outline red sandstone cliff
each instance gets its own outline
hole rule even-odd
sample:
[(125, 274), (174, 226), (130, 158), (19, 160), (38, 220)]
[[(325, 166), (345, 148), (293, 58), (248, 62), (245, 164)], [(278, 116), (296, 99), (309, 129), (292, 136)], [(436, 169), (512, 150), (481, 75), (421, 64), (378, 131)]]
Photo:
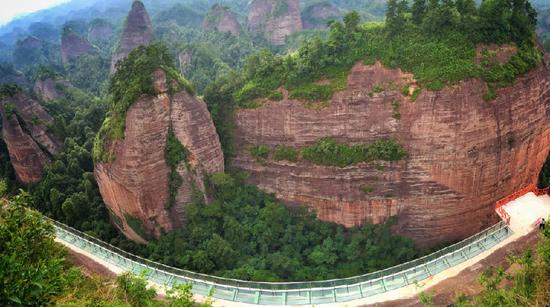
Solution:
[[(34, 183), (40, 181), (44, 168), (50, 161), (50, 156), (56, 154), (61, 147), (62, 143), (47, 127), (53, 123), (53, 119), (42, 107), (38, 102), (21, 93), (19, 93), (11, 97), (2, 98), (0, 104), (0, 109), (2, 113), (2, 136), (7, 145), (11, 162), (13, 166), (17, 177), (20, 182), (24, 184)], [(6, 109), (12, 109), (15, 111), (7, 114)]]
[(145, 46), (149, 44), (153, 37), (153, 29), (151, 21), (145, 7), (141, 1), (134, 1), (125, 23), (118, 47), (112, 58), (111, 65), (111, 72), (114, 72), (116, 67), (116, 63), (123, 59), (134, 49), (140, 46)]
[[(191, 202), (193, 193), (205, 191), (203, 179), (204, 175), (224, 171), (224, 162), (219, 139), (205, 103), (185, 91), (178, 92), (172, 95), (167, 93), (166, 77), (163, 71), (158, 70), (154, 77), (158, 95), (154, 97), (144, 96), (137, 100), (128, 110), (126, 116), (126, 125), (124, 139), (110, 144), (108, 150), (113, 150), (116, 154), (115, 160), (107, 163), (96, 163), (94, 173), (104, 200), (112, 213), (118, 217), (118, 225), (127, 237), (135, 241), (144, 243), (146, 239), (136, 232), (128, 222), (128, 216), (137, 219), (146, 233), (158, 237), (161, 233), (183, 226), (185, 205)], [(169, 175), (171, 171), (165, 159), (166, 141), (170, 126), (177, 140), (190, 152), (186, 161), (182, 161), (176, 170), (183, 181), (176, 194), (176, 201), (171, 208), (167, 208)]]
[(70, 61), (77, 58), (83, 54), (92, 53), (96, 51), (90, 44), (87, 40), (81, 37), (76, 33), (70, 30), (63, 33), (61, 41), (61, 55), (63, 63), (66, 64)]
[[(480, 230), (496, 220), (493, 210), (495, 201), (530, 183), (535, 183), (550, 148), (550, 77), (547, 67), (541, 66), (521, 77), (510, 87), (498, 89), (498, 98), (490, 102), (483, 101), (482, 96), (487, 90), (486, 84), (479, 80), (467, 80), (438, 92), (423, 91), (414, 102), (400, 92), (404, 85), (410, 85), (411, 90), (416, 86), (412, 76), (397, 69), (386, 69), (379, 64), (368, 66), (358, 63), (349, 74), (347, 89), (334, 95), (328, 107), (317, 109), (306, 108), (302, 102), (286, 99), (276, 102), (268, 102), (260, 108), (239, 110), (236, 114), (237, 132), (239, 153), (231, 164), (251, 174), (248, 180), (288, 203), (303, 203), (316, 210), (319, 218), (349, 226), (359, 225), (366, 222), (381, 223), (391, 216), (399, 216), (397, 231), (425, 245), (461, 239)], [(279, 144), (299, 148), (312, 144), (325, 136), (350, 144), (367, 143), (386, 137), (394, 137), (407, 149), (409, 157), (405, 160), (396, 162), (362, 163), (343, 168), (314, 165), (303, 161), (293, 162), (268, 160), (259, 162), (250, 156), (247, 147), (252, 144), (262, 144), (274, 147)], [(400, 120), (394, 117), (393, 101), (399, 101)], [(383, 85), (386, 89), (379, 94), (373, 91), (374, 85)]]
[(300, 5), (299, 0), (253, 0), (250, 4), (249, 8), (248, 23), (248, 28), (250, 32), (260, 33), (270, 42), (275, 45), (280, 45), (284, 44), (287, 37), (296, 32), (302, 30), (302, 23), (300, 15)]
[(36, 80), (33, 89), (34, 94), (46, 101), (58, 99), (62, 97), (62, 95), (58, 89), (58, 85), (65, 85), (65, 82), (59, 82), (51, 78), (48, 78), (43, 80)]
[(229, 32), (235, 36), (239, 36), (241, 31), (241, 27), (237, 20), (235, 14), (227, 7), (217, 4), (209, 10), (203, 21), (203, 28), (208, 31)]
[(302, 21), (304, 29), (323, 29), (327, 28), (327, 23), (331, 20), (337, 20), (341, 18), (342, 14), (336, 6), (329, 2), (319, 2), (308, 7), (303, 10), (302, 17)]
[(100, 19), (96, 19), (94, 23), (94, 20), (88, 31), (88, 40), (94, 44), (104, 42), (106, 42), (110, 40), (114, 34), (113, 26), (105, 21)]

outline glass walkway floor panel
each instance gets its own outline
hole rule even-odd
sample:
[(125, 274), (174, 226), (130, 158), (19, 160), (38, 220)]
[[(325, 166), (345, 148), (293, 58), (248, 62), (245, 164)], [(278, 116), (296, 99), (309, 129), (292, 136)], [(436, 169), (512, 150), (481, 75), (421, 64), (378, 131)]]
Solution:
[(426, 264), (427, 268), (432, 276), (442, 272), (450, 267), (450, 265), (446, 262), (444, 258), (440, 258)]
[(378, 280), (366, 282), (362, 284), (362, 292), (364, 296), (364, 297), (368, 297), (376, 295), (381, 293), (386, 292), (385, 286), (383, 283), (383, 279), (378, 279)]
[(334, 303), (335, 301), (335, 293), (333, 289), (312, 289), (311, 292), (311, 303), (313, 304), (317, 304)]
[(447, 262), (452, 266), (455, 266), (467, 260), (465, 253), (464, 254), (461, 250), (457, 250), (459, 251), (456, 251), (446, 257)]
[(400, 274), (384, 277), (383, 280), (385, 287), (386, 291), (388, 291), (396, 289), (407, 286), (409, 284), (406, 278), (405, 274), (401, 273)]
[(360, 285), (353, 285), (355, 286), (341, 287), (336, 289), (336, 301), (339, 302), (343, 302), (362, 298), (363, 296), (362, 294)]
[(300, 305), (311, 304), (310, 296), (309, 291), (292, 291), (287, 293), (287, 304), (290, 305)]
[(226, 300), (232, 301), (234, 298), (235, 292), (236, 290), (232, 288), (229, 288), (221, 286), (216, 285), (213, 295), (214, 297)]
[(409, 270), (404, 273), (406, 277), (409, 284), (414, 284), (415, 282), (419, 282), (431, 276), (430, 271), (429, 273), (425, 267), (416, 267), (416, 268)]
[(267, 292), (261, 291), (260, 293), (259, 300), (259, 304), (264, 305), (282, 305), (286, 304), (285, 302), (286, 292)]
[(253, 304), (256, 303), (256, 298), (257, 296), (256, 291), (254, 291), (243, 289), (239, 289), (239, 290), (236, 297), (236, 301), (240, 302)]

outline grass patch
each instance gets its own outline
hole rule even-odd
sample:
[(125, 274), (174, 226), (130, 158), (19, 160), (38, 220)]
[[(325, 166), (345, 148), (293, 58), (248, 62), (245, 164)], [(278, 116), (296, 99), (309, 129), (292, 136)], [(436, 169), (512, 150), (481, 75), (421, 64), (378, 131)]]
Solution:
[(411, 99), (413, 102), (416, 101), (416, 100), (420, 94), (421, 94), (422, 90), (421, 88), (416, 88), (413, 92), (411, 96)]
[(494, 100), (497, 98), (497, 94), (496, 91), (492, 85), (488, 85), (488, 88), (486, 93), (484, 93), (482, 97), (484, 101), (489, 102)]
[(380, 140), (368, 145), (356, 145), (338, 144), (334, 139), (328, 138), (323, 138), (315, 145), (302, 149), (302, 154), (303, 158), (316, 164), (343, 167), (362, 162), (368, 162), (377, 160), (392, 161), (396, 161), (401, 160), (407, 157), (407, 153), (403, 147), (394, 139), (388, 139)]
[(257, 160), (266, 159), (270, 156), (269, 155), (270, 150), (268, 146), (264, 145), (255, 145), (257, 146), (252, 146), (250, 149), (250, 153), (252, 156), (253, 157), (257, 159)]
[(293, 148), (284, 146), (283, 145), (279, 145), (275, 147), (274, 155), (274, 159), (277, 161), (285, 160), (288, 161), (295, 162), (298, 160), (299, 156), (299, 151)]
[(362, 190), (365, 194), (369, 194), (373, 192), (374, 192), (374, 188), (371, 186), (367, 185), (363, 185), (361, 188), (361, 192)]
[(397, 119), (395, 120), (399, 120), (401, 119), (401, 115), (399, 110), (400, 106), (400, 104), (399, 100), (395, 99), (394, 98), (391, 104), (392, 108), (392, 118)]

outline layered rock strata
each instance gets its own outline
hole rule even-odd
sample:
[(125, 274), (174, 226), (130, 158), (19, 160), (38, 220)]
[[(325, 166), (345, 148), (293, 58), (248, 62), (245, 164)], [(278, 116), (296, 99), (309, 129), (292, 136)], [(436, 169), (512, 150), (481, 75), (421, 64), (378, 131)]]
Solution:
[(249, 8), (248, 23), (248, 28), (250, 32), (262, 34), (268, 41), (275, 45), (281, 45), (285, 43), (287, 37), (296, 32), (302, 30), (302, 23), (300, 15), (300, 4), (299, 0), (253, 0), (250, 4)]
[[(205, 189), (203, 180), (205, 175), (224, 171), (224, 162), (219, 139), (205, 103), (185, 91), (169, 94), (167, 88), (165, 72), (159, 70), (155, 74), (155, 85), (158, 95), (140, 97), (128, 110), (126, 115), (124, 139), (111, 142), (106, 149), (116, 153), (115, 161), (96, 163), (94, 173), (104, 200), (113, 215), (116, 224), (126, 236), (135, 241), (143, 243), (150, 237), (157, 237), (161, 234), (182, 226), (184, 222), (184, 206), (191, 202), (194, 194), (198, 193), (204, 195)], [(177, 190), (175, 203), (169, 206), (169, 178), (171, 170), (165, 158), (166, 144), (169, 130), (187, 150), (187, 159), (179, 164), (176, 170), (182, 181)]]
[(235, 14), (227, 7), (216, 4), (209, 10), (203, 21), (203, 28), (209, 31), (226, 32), (230, 33), (235, 36), (239, 36), (241, 32), (241, 27), (237, 20)]
[(53, 123), (53, 119), (43, 108), (39, 103), (22, 93), (19, 93), (11, 97), (2, 98), (0, 102), (0, 109), (2, 113), (2, 137), (7, 145), (11, 162), (15, 171), (16, 176), (19, 181), (24, 184), (28, 184), (37, 182), (41, 180), (43, 171), (45, 167), (50, 161), (50, 157), (58, 153), (62, 145), (60, 139), (53, 134), (49, 128)]
[[(366, 223), (381, 223), (393, 216), (398, 217), (397, 232), (412, 238), (425, 246), (462, 239), (495, 222), (494, 205), (495, 201), (531, 183), (536, 183), (538, 175), (550, 149), (550, 77), (547, 68), (542, 65), (516, 80), (510, 87), (497, 89), (497, 99), (488, 103), (481, 98), (488, 90), (486, 83), (476, 79), (466, 80), (437, 92), (423, 90), (414, 102), (411, 97), (417, 86), (412, 76), (397, 69), (387, 69), (378, 63), (370, 66), (359, 63), (352, 68), (347, 81), (347, 89), (334, 95), (326, 108), (309, 108), (302, 102), (285, 98), (281, 101), (268, 102), (256, 109), (241, 109), (235, 114), (237, 127), (236, 136), (240, 151), (232, 164), (250, 174), (248, 181), (274, 194), (284, 202), (305, 204), (315, 211), (320, 219), (338, 223), (349, 227)], [(296, 162), (276, 161), (271, 157), (264, 160), (252, 157), (249, 148), (253, 145), (266, 145), (274, 149), (278, 144), (299, 149), (311, 145), (326, 136), (348, 144), (366, 144), (385, 138), (394, 137), (408, 151), (408, 158), (401, 161), (361, 163), (342, 168), (318, 165), (301, 160)]]
[(92, 53), (97, 50), (85, 39), (81, 37), (76, 33), (70, 30), (62, 35), (61, 44), (61, 55), (63, 63), (66, 64), (84, 54)]
[(329, 2), (321, 2), (312, 5), (308, 7), (303, 11), (302, 16), (302, 21), (304, 29), (324, 29), (328, 27), (328, 23), (332, 20), (337, 20), (342, 18), (342, 14), (336, 6)]
[(131, 9), (127, 17), (117, 50), (113, 55), (111, 62), (111, 71), (112, 73), (116, 71), (116, 64), (120, 61), (127, 57), (132, 50), (140, 46), (145, 46), (149, 44), (153, 37), (153, 29), (151, 20), (142, 2), (140, 1), (134, 1)]

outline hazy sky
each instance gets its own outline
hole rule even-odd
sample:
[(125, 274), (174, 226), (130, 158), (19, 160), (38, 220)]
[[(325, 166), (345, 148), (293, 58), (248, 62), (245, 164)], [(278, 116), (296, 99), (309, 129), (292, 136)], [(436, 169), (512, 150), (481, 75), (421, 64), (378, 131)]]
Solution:
[(68, 0), (0, 0), (0, 25), (6, 23), (10, 21), (15, 17), (21, 15), (30, 13), (50, 7), (54, 5), (70, 1)]

